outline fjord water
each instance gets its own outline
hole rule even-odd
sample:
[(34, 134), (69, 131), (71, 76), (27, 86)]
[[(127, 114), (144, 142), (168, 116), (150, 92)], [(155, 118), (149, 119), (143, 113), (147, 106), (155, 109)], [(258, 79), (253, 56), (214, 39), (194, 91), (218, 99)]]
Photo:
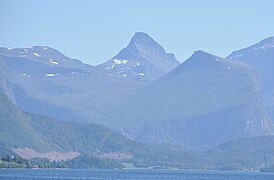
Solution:
[(72, 179), (79, 180), (125, 180), (141, 180), (139, 179), (148, 180), (274, 180), (274, 173), (245, 172), (226, 172), (216, 171), (206, 172), (202, 171), (198, 172), (194, 171), (168, 170), (75, 170), (67, 169), (63, 170), (41, 169), (0, 169), (0, 180), (33, 180), (40, 179), (49, 180), (47, 179), (60, 180)]

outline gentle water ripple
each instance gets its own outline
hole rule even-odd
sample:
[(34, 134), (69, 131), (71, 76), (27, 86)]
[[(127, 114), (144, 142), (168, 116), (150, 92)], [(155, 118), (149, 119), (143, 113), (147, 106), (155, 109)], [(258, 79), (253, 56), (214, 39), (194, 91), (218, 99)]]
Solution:
[(36, 180), (40, 179), (45, 180), (274, 180), (274, 173), (253, 173), (231, 172), (195, 172), (191, 171), (169, 170), (73, 170), (65, 169), (59, 170), (43, 169), (0, 169), (0, 180)]

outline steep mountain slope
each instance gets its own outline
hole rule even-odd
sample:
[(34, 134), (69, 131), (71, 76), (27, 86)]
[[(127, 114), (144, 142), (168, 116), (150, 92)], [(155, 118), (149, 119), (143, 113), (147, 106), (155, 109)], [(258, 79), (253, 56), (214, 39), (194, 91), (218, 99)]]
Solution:
[[(260, 98), (259, 80), (255, 69), (245, 64), (236, 62), (229, 61), (201, 51), (196, 51), (189, 59), (159, 80), (151, 85), (157, 104), (164, 104), (168, 98), (169, 107), (172, 103), (172, 108), (176, 113), (180, 112), (178, 117), (170, 115), (167, 121), (174, 131), (181, 132), (175, 141), (188, 141), (187, 145), (191, 143), (206, 144), (217, 144), (233, 138), (244, 136), (254, 136), (273, 133), (273, 127), (261, 103)], [(156, 97), (166, 97), (164, 98), (158, 98)]]
[(263, 107), (260, 96), (259, 80), (256, 69), (244, 63), (229, 61), (201, 51), (196, 51), (189, 59), (160, 79), (144, 88), (138, 89), (130, 94), (113, 107), (108, 103), (108, 109), (115, 109), (117, 113), (109, 112), (111, 117), (119, 121), (128, 132), (133, 133), (128, 135), (133, 137), (143, 142), (165, 142), (194, 147), (205, 147), (214, 146), (233, 138), (273, 134), (273, 127), (268, 116)]
[[(69, 155), (79, 155), (78, 152), (85, 155), (77, 157), (74, 161), (67, 163), (75, 163), (69, 167), (78, 168), (90, 168), (95, 166), (85, 166), (99, 161), (101, 157), (117, 159), (121, 162), (131, 163), (138, 167), (149, 167), (168, 168), (173, 167), (187, 169), (216, 169), (243, 170), (247, 168), (258, 169), (273, 164), (274, 157), (273, 150), (273, 136), (260, 137), (231, 141), (220, 145), (218, 150), (213, 150), (205, 152), (196, 152), (184, 150), (176, 146), (172, 146), (168, 144), (146, 146), (128, 139), (121, 135), (99, 125), (93, 124), (85, 124), (65, 123), (43, 116), (20, 112), (9, 100), (5, 95), (0, 94), (0, 150), (1, 154), (10, 154), (14, 151), (27, 158), (38, 155), (53, 160), (64, 158)], [(104, 168), (114, 162), (110, 161)]]
[[(208, 157), (199, 153), (190, 152), (184, 151), (180, 148), (168, 145), (150, 146), (145, 146), (128, 139), (123, 136), (108, 129), (102, 126), (94, 124), (81, 124), (61, 122), (47, 117), (28, 113), (23, 113), (15, 107), (5, 95), (0, 94), (0, 150), (1, 154), (11, 154), (15, 156), (17, 154), (25, 158), (30, 159), (34, 157), (43, 157), (52, 160), (70, 159), (76, 157), (74, 160), (66, 163), (74, 163), (69, 167), (78, 168), (93, 168), (98, 166), (86, 166), (84, 165), (96, 163), (102, 158), (108, 158), (117, 160), (121, 162), (125, 162), (132, 163), (138, 166), (146, 167), (150, 166), (165, 167), (181, 165), (186, 168), (195, 167), (200, 168), (200, 160), (196, 157)], [(111, 160), (108, 165), (113, 165)], [(191, 161), (194, 165), (188, 165)], [(190, 158), (190, 156), (194, 156), (197, 158)], [(103, 165), (103, 168), (108, 167)], [(81, 154), (84, 156), (79, 156)]]
[(260, 169), (272, 166), (273, 168), (274, 162), (274, 136), (259, 136), (261, 137), (243, 138), (239, 139), (230, 141), (222, 144), (218, 147), (221, 153), (229, 159), (234, 157), (235, 159), (239, 159), (247, 164), (249, 163), (254, 164), (252, 169)]
[(273, 81), (274, 73), (273, 69), (274, 65), (274, 37), (269, 37), (252, 46), (232, 52), (227, 58), (229, 59), (241, 61), (254, 65), (258, 70), (260, 74), (262, 81), (262, 93), (264, 100), (265, 104), (267, 107), (273, 119), (274, 117), (274, 86)]
[[(261, 155), (264, 155), (264, 153), (272, 153), (272, 156), (274, 156), (274, 136), (258, 136), (260, 137), (245, 138), (241, 138), (236, 140), (232, 140), (224, 143), (220, 145), (219, 146), (218, 148), (223, 151), (234, 152), (239, 152), (246, 153), (255, 152)], [(272, 164), (274, 161), (274, 160), (272, 160)]]
[(129, 44), (126, 48), (122, 49), (119, 53), (107, 62), (97, 66), (97, 68), (106, 70), (107, 71), (117, 73), (122, 76), (133, 79), (145, 81), (151, 81), (156, 79), (160, 77), (178, 65), (179, 65), (179, 61), (175, 58), (174, 54), (168, 53), (165, 52), (164, 48), (160, 45), (148, 35), (142, 32), (139, 32), (134, 35)]
[(6, 95), (14, 102), (15, 102), (15, 98), (12, 90), (11, 83), (9, 82), (8, 81), (4, 74), (0, 71), (0, 92), (4, 93)]
[(1, 126), (0, 135), (1, 137), (0, 142), (0, 146), (10, 150), (13, 148), (27, 148), (42, 152), (49, 152), (53, 151), (60, 152), (69, 152), (90, 153), (99, 154), (108, 152), (134, 152), (138, 149), (142, 148), (142, 145), (134, 142), (117, 133), (111, 131), (103, 126), (94, 124), (85, 124), (67, 123), (59, 121), (43, 116), (24, 113), (17, 109), (4, 94), (0, 94), (0, 128)]
[(15, 105), (11, 103), (5, 95), (1, 94), (0, 95), (0, 120), (1, 126), (0, 124), (1, 130), (0, 132), (1, 136), (1, 146), (8, 148), (19, 146), (24, 146), (28, 147), (29, 144), (25, 143), (28, 142), (34, 144), (33, 148), (37, 147), (45, 147), (45, 143), (39, 137), (37, 133), (32, 129), (31, 125), (30, 120), (28, 116), (16, 109)]

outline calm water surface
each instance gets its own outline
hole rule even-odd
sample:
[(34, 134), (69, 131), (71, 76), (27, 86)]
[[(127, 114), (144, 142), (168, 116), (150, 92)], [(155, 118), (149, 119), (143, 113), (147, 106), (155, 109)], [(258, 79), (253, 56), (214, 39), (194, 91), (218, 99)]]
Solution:
[(179, 180), (274, 180), (274, 173), (252, 173), (230, 172), (195, 172), (175, 170), (72, 170), (66, 169), (60, 170), (38, 169), (0, 169), (0, 180), (34, 180), (38, 179), (47, 180), (51, 179), (55, 180), (64, 180), (68, 179), (83, 180), (141, 180)]

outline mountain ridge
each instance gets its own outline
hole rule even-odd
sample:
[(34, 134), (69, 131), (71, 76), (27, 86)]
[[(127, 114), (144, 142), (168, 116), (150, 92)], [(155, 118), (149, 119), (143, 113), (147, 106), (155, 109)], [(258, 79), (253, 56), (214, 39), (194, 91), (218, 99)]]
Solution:
[[(232, 138), (261, 135), (268, 135), (273, 133), (273, 127), (261, 101), (260, 82), (256, 68), (241, 62), (236, 62), (221, 58), (203, 51), (196, 51), (189, 59), (160, 78), (150, 83), (117, 75), (116, 73), (108, 72), (103, 69), (91, 68), (92, 72), (86, 72), (84, 67), (83, 73), (74, 74), (70, 68), (64, 68), (64, 72), (51, 72), (54, 70), (50, 63), (40, 65), (33, 69), (38, 75), (24, 72), (39, 63), (25, 57), (14, 57), (0, 56), (1, 71), (7, 80), (12, 83), (13, 91), (18, 107), (25, 111), (48, 116), (64, 121), (83, 123), (95, 123), (103, 125), (115, 131), (121, 132), (127, 136), (144, 143), (168, 143), (197, 148), (209, 148)], [(129, 59), (111, 59), (116, 65), (127, 64)], [(126, 49), (121, 52), (131, 54), (130, 50)], [(217, 129), (212, 129), (214, 124), (218, 125)], [(211, 135), (217, 139), (210, 140)], [(21, 66), (23, 61), (27, 65)], [(35, 58), (38, 62), (40, 56)], [(226, 131), (227, 126), (230, 130)]]

